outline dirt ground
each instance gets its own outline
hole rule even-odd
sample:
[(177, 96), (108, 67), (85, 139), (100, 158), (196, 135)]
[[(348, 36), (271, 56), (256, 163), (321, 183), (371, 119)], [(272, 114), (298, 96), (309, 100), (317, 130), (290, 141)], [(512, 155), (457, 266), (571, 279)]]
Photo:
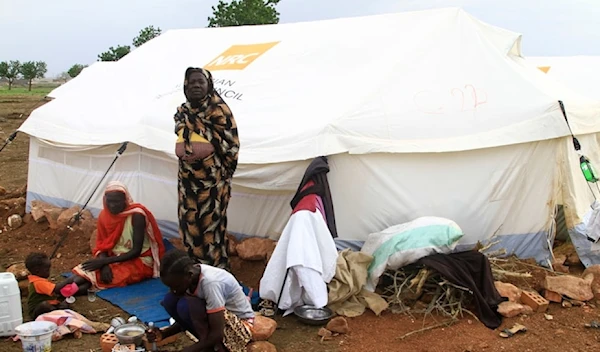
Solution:
[[(540, 313), (529, 316), (506, 319), (499, 330), (490, 330), (468, 315), (450, 327), (434, 329), (414, 334), (404, 339), (399, 338), (405, 334), (437, 322), (430, 318), (417, 317), (414, 321), (408, 316), (385, 312), (379, 317), (368, 311), (360, 317), (348, 319), (350, 330), (349, 334), (321, 342), (317, 335), (318, 328), (301, 324), (292, 316), (284, 318), (277, 317), (278, 329), (270, 340), (280, 351), (298, 352), (315, 351), (439, 351), (584, 351), (600, 348), (600, 330), (586, 329), (582, 325), (595, 319), (600, 321), (600, 302), (593, 302), (596, 306), (563, 308), (558, 304), (551, 304), (548, 313), (553, 316), (553, 320), (548, 320)], [(5, 229), (8, 216), (17, 213), (24, 215), (23, 200), (6, 201), (24, 196), (27, 176), (28, 141), (26, 135), (19, 135), (15, 141), (0, 153), (0, 184), (10, 192), (0, 198), (0, 258), (0, 271), (15, 262), (22, 261), (28, 252), (35, 250), (50, 252), (60, 236), (61, 232), (49, 228), (47, 223), (37, 224), (26, 214), (23, 226), (16, 230)], [(32, 109), (41, 104), (41, 97), (0, 95), (0, 137), (2, 141), (21, 124)], [(55, 279), (61, 273), (90, 257), (89, 235), (76, 231), (69, 235), (68, 239), (59, 251), (60, 258), (53, 260), (52, 273)], [(94, 320), (108, 322), (115, 316), (128, 316), (123, 311), (100, 299), (91, 303), (81, 296), (74, 305), (74, 309)], [(265, 262), (245, 262), (235, 258), (232, 267), (237, 278), (249, 286), (256, 288), (263, 273)], [(53, 344), (54, 351), (100, 351), (99, 335), (85, 335), (80, 339), (67, 338)], [(534, 278), (508, 280), (521, 287), (538, 289), (541, 281), (546, 273), (542, 268), (528, 267)], [(527, 326), (528, 331), (508, 339), (498, 337), (499, 331), (517, 322)], [(0, 342), (0, 350), (10, 352), (22, 351), (20, 344), (7, 340)], [(183, 335), (176, 343), (168, 347), (168, 351), (177, 351), (191, 342)], [(573, 268), (576, 273), (581, 273), (581, 267)]]

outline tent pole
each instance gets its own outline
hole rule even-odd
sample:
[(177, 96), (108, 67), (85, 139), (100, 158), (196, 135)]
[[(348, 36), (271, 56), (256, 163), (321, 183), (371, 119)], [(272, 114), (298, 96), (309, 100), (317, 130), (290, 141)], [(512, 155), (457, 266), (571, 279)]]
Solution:
[(17, 134), (17, 131), (14, 131), (6, 140), (4, 144), (0, 149), (0, 152), (5, 149), (6, 146), (12, 142), (15, 138)]
[(59, 249), (66, 238), (69, 231), (73, 231), (73, 226), (81, 219), (81, 215), (91, 200), (93, 196), (102, 183), (104, 179), (113, 166), (116, 162), (119, 157), (123, 154), (127, 147), (128, 142), (124, 142), (118, 150), (112, 162), (90, 195), (86, 202), (83, 206), (71, 219), (65, 230), (50, 256), (50, 259), (53, 259)]

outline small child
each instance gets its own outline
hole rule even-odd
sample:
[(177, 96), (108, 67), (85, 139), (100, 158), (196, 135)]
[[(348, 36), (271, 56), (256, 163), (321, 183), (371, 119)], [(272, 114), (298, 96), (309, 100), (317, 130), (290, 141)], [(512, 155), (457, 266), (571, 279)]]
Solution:
[(50, 273), (51, 263), (47, 255), (43, 253), (30, 253), (25, 260), (25, 265), (31, 275), (28, 276), (29, 285), (27, 303), (29, 316), (34, 320), (40, 315), (58, 309), (66, 308), (66, 302), (61, 303), (58, 299), (59, 291), (56, 285), (48, 280)]

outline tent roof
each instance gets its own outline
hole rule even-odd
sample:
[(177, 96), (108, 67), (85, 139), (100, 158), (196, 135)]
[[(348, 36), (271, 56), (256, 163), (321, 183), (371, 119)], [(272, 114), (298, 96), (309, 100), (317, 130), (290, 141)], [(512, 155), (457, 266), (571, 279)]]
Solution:
[(600, 126), (592, 117), (599, 106), (557, 86), (548, 85), (544, 74), (524, 63), (521, 54), (519, 34), (485, 24), (459, 9), (434, 10), (291, 24), (176, 30), (169, 31), (130, 53), (100, 75), (82, 75), (64, 86), (80, 84), (77, 94), (66, 94), (34, 111), (19, 130), (39, 138), (67, 145), (104, 145), (130, 141), (143, 147), (172, 154), (175, 140), (172, 115), (184, 99), (182, 84), (184, 70), (189, 66), (205, 66), (213, 72), (216, 86), (230, 106), (238, 123), (242, 145), (240, 163), (253, 164), (298, 160), (339, 153), (408, 152), (440, 152), (476, 149), (561, 137), (569, 134), (556, 100), (562, 99), (569, 110), (571, 124), (576, 133), (595, 132)]
[(110, 74), (111, 67), (117, 63), (115, 62), (96, 62), (83, 69), (77, 77), (51, 91), (47, 96), (51, 98), (65, 97), (66, 98), (73, 97), (79, 94), (85, 94), (92, 82), (107, 81), (103, 78), (106, 74)]

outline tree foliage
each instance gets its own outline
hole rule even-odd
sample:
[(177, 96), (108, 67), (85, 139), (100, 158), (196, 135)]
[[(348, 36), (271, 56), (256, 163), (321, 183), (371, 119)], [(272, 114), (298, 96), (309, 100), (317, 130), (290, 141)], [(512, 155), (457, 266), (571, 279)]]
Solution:
[(87, 65), (78, 64), (74, 64), (67, 72), (70, 77), (73, 78), (77, 77), (81, 72), (83, 69), (87, 67)]
[(122, 46), (120, 45), (115, 48), (110, 46), (109, 50), (98, 55), (99, 61), (117, 61), (129, 53), (131, 49), (130, 46)]
[(22, 63), (20, 71), (24, 79), (28, 80), (28, 90), (31, 91), (33, 79), (44, 78), (47, 71), (47, 66), (45, 62), (41, 61), (36, 62), (32, 61)]
[(21, 65), (20, 61), (16, 60), (12, 60), (8, 62), (0, 62), (0, 78), (5, 78), (8, 82), (8, 89), (11, 90), (14, 80), (18, 78), (21, 72), (20, 71)]
[(159, 36), (162, 32), (162, 31), (159, 27), (155, 28), (151, 25), (152, 26), (145, 27), (144, 29), (140, 30), (139, 35), (134, 38), (133, 40), (133, 44), (136, 48), (139, 47), (148, 41), (154, 38)]
[(248, 25), (275, 24), (279, 23), (279, 12), (275, 9), (280, 0), (232, 0), (230, 3), (220, 0), (217, 6), (212, 6), (213, 15), (208, 18), (208, 27), (222, 27)]
[(56, 79), (65, 83), (71, 78), (71, 77), (68, 72), (63, 72), (58, 75), (57, 75)]

